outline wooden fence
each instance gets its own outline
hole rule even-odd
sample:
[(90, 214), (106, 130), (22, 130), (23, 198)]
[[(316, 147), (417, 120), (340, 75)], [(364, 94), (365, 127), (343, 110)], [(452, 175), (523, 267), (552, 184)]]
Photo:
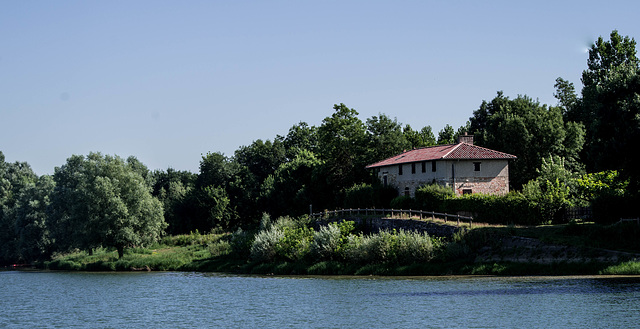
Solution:
[(418, 210), (390, 209), (361, 209), (341, 209), (337, 210), (320, 212), (311, 214), (311, 217), (318, 219), (327, 219), (335, 217), (352, 216), (357, 216), (361, 215), (370, 216), (378, 216), (385, 217), (386, 215), (409, 218), (418, 217), (421, 219), (431, 218), (432, 220), (436, 218), (444, 219), (445, 223), (449, 221), (454, 221), (459, 225), (461, 221), (467, 221), (471, 227), (473, 223), (473, 217), (454, 214), (438, 213), (438, 212)]

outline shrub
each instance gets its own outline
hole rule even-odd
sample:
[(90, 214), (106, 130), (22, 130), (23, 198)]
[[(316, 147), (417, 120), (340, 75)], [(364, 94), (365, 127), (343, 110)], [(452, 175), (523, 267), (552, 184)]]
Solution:
[(217, 257), (229, 254), (232, 250), (232, 248), (230, 242), (225, 240), (219, 240), (216, 242), (211, 243), (208, 245), (208, 249), (212, 257)]
[(311, 242), (313, 238), (313, 229), (306, 227), (290, 227), (286, 226), (282, 228), (283, 236), (276, 244), (276, 255), (287, 260), (298, 261), (306, 257), (310, 250)]
[(251, 232), (243, 231), (240, 227), (232, 234), (230, 242), (232, 252), (241, 257), (246, 257), (250, 256), (251, 249), (254, 239), (254, 235), (249, 233)]
[(271, 227), (267, 230), (262, 230), (256, 235), (254, 240), (251, 246), (250, 253), (250, 258), (255, 261), (260, 262), (268, 262), (274, 260), (276, 255), (276, 249), (277, 243), (285, 236), (282, 230), (276, 227)]
[(326, 226), (320, 227), (319, 231), (315, 232), (313, 236), (313, 241), (311, 247), (311, 252), (320, 259), (326, 259), (330, 260), (334, 258), (339, 246), (341, 237), (341, 233), (340, 229), (337, 224), (331, 223)]
[(297, 219), (286, 216), (280, 217), (274, 222), (271, 221), (268, 215), (263, 215), (263, 219), (261, 223), (261, 229), (256, 235), (251, 245), (250, 254), (251, 259), (258, 262), (269, 262), (277, 259), (294, 260), (301, 260), (309, 253), (311, 242), (313, 238), (313, 232), (309, 225), (311, 219), (307, 216), (303, 216)]
[(374, 191), (373, 187), (369, 184), (362, 183), (360, 184), (356, 184), (349, 188), (344, 191), (343, 208), (370, 208), (375, 206), (374, 201)]
[(431, 260), (433, 257), (433, 244), (431, 239), (426, 232), (421, 233), (415, 232), (409, 232), (402, 230), (400, 230), (397, 235), (395, 256), (398, 263), (402, 263), (425, 262)]
[(344, 254), (346, 260), (358, 263), (371, 263), (390, 262), (404, 264), (408, 264), (416, 262), (425, 262), (431, 260), (434, 254), (434, 248), (432, 239), (425, 233), (412, 232), (401, 230), (397, 232), (393, 231), (382, 230), (376, 234), (361, 236), (350, 235), (345, 244)]
[(450, 188), (435, 184), (431, 184), (429, 185), (425, 185), (420, 187), (416, 190), (415, 195), (416, 205), (422, 209), (427, 210), (441, 212), (447, 212), (447, 201), (455, 197), (455, 194), (451, 188)]
[(411, 197), (407, 196), (399, 196), (390, 201), (390, 207), (393, 209), (410, 209), (415, 208), (414, 204), (415, 204), (414, 200)]

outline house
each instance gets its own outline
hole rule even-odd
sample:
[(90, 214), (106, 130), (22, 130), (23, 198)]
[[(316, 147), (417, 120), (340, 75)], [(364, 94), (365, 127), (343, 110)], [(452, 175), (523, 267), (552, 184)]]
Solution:
[(473, 145), (473, 135), (462, 135), (457, 144), (443, 145), (414, 149), (367, 166), (366, 168), (374, 170), (383, 184), (396, 187), (401, 195), (414, 196), (415, 190), (422, 185), (434, 183), (453, 188), (457, 195), (476, 193), (503, 195), (509, 193), (509, 161), (517, 158), (516, 156), (493, 150)]

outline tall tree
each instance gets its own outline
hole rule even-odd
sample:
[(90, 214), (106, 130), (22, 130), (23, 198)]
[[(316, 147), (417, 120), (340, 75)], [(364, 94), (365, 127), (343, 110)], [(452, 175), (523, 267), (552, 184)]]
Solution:
[(432, 127), (428, 125), (419, 130), (420, 131), (413, 130), (411, 126), (408, 123), (403, 129), (403, 133), (405, 137), (411, 146), (411, 148), (416, 148), (427, 147), (436, 145), (436, 139), (432, 130)]
[(317, 173), (318, 168), (322, 165), (322, 161), (317, 158), (310, 150), (302, 149), (292, 161), (283, 164), (277, 169), (275, 173), (267, 178), (263, 184), (261, 193), (264, 200), (264, 209), (274, 216), (287, 215), (300, 215), (308, 212), (310, 204), (314, 204), (319, 209), (324, 209), (323, 188), (324, 184)]
[(158, 239), (166, 226), (163, 216), (162, 204), (156, 199), (152, 197), (150, 189), (142, 176), (125, 163), (123, 159), (117, 156), (104, 156), (99, 153), (91, 153), (85, 157), (77, 155), (70, 157), (65, 165), (55, 169), (54, 178), (56, 186), (52, 195), (50, 220), (48, 224), (57, 245), (62, 248), (78, 248), (91, 251), (95, 246), (115, 247), (122, 258), (125, 247), (148, 245)]
[(578, 153), (582, 147), (584, 131), (580, 124), (572, 123), (565, 123), (562, 114), (562, 109), (558, 107), (548, 107), (526, 96), (520, 96), (512, 100), (505, 96), (499, 91), (497, 96), (490, 102), (483, 101), (480, 107), (470, 119), (470, 129), (475, 136), (474, 140), (478, 145), (515, 155), (519, 158), (510, 167), (510, 181), (514, 188), (518, 189), (525, 183), (537, 176), (536, 170), (541, 166), (543, 157), (558, 156), (565, 159), (565, 165), (575, 171), (580, 171)]
[(19, 244), (21, 231), (26, 223), (23, 221), (19, 221), (19, 210), (24, 199), (25, 191), (31, 188), (36, 182), (38, 178), (29, 165), (25, 162), (6, 163), (4, 155), (0, 150), (0, 264), (6, 264), (25, 260), (21, 253)]
[(47, 211), (50, 204), (50, 197), (53, 191), (55, 184), (52, 177), (47, 175), (43, 175), (36, 180), (35, 183), (27, 185), (21, 192), (17, 201), (15, 214), (16, 218), (17, 238), (17, 249), (20, 255), (21, 260), (29, 262), (40, 259), (43, 259), (51, 255), (53, 245), (47, 225)]
[(365, 180), (368, 175), (365, 169), (368, 159), (366, 155), (366, 147), (367, 141), (366, 128), (362, 121), (358, 118), (358, 112), (341, 103), (334, 105), (335, 112), (329, 117), (325, 118), (322, 124), (318, 129), (318, 142), (320, 159), (325, 161), (325, 171), (328, 183), (338, 191), (350, 186), (357, 182)]
[(265, 178), (274, 173), (277, 168), (286, 160), (284, 144), (280, 140), (276, 139), (272, 142), (268, 139), (265, 143), (262, 140), (258, 139), (249, 146), (241, 146), (235, 153), (234, 160), (239, 164), (248, 168), (250, 172), (254, 175), (257, 181), (261, 183)]
[(295, 158), (300, 150), (308, 150), (315, 153), (317, 152), (317, 147), (318, 143), (317, 138), (317, 128), (314, 126), (310, 126), (305, 122), (300, 122), (290, 128), (287, 135), (283, 137), (279, 135), (277, 138), (281, 140), (284, 146), (287, 158), (287, 159), (291, 160)]
[(585, 161), (591, 171), (611, 170), (621, 169), (625, 174), (632, 174), (637, 166), (636, 145), (639, 137), (640, 105), (640, 85), (639, 81), (640, 63), (636, 55), (636, 43), (634, 39), (620, 36), (617, 31), (612, 31), (609, 41), (604, 41), (601, 37), (594, 43), (589, 51), (588, 68), (582, 74), (583, 89), (581, 107), (578, 108), (578, 118), (587, 126), (587, 145), (585, 155)]
[(393, 120), (385, 114), (379, 114), (379, 116), (373, 116), (366, 120), (367, 131), (367, 135), (369, 142), (368, 150), (370, 154), (368, 162), (375, 162), (392, 156), (400, 153), (407, 149), (411, 148), (411, 143), (408, 141), (403, 133), (401, 124), (399, 124), (395, 118)]
[(454, 129), (451, 125), (447, 124), (443, 129), (439, 131), (437, 144), (440, 145), (449, 144), (453, 144), (457, 141), (455, 141), (455, 137), (456, 133)]
[(168, 225), (167, 230), (168, 234), (184, 234), (196, 229), (190, 226), (195, 216), (195, 210), (194, 205), (190, 203), (188, 197), (194, 189), (197, 175), (187, 171), (179, 171), (169, 167), (166, 171), (159, 170), (153, 171), (153, 177), (154, 185), (152, 194), (163, 204), (164, 214), (164, 218)]

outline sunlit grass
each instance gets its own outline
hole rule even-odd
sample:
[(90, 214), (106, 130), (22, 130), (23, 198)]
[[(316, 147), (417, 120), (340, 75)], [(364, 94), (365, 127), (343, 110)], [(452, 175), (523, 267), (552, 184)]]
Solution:
[(600, 274), (607, 275), (640, 275), (640, 261), (630, 261), (626, 262), (616, 265), (610, 266), (600, 272)]

